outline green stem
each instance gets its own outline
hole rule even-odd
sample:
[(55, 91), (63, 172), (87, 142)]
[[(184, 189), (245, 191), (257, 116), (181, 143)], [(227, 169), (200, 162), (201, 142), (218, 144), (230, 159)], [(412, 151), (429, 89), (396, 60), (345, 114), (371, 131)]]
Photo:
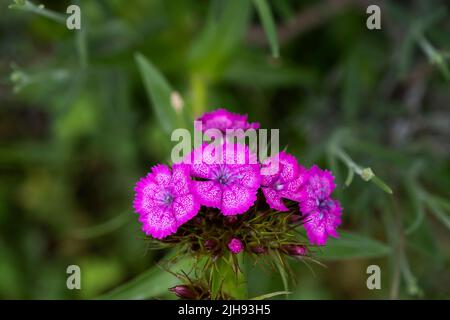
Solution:
[(59, 23), (65, 24), (66, 18), (66, 16), (62, 14), (46, 9), (45, 9), (43, 5), (36, 5), (33, 3), (29, 1), (15, 1), (15, 3), (10, 5), (9, 8), (12, 9), (26, 11), (34, 13), (43, 16), (52, 20)]

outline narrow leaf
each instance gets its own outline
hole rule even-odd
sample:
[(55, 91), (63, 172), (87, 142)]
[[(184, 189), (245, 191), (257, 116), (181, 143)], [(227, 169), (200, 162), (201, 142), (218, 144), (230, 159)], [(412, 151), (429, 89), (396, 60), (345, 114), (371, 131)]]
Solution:
[(317, 254), (317, 257), (328, 260), (336, 260), (347, 259), (377, 257), (384, 256), (390, 253), (391, 250), (389, 246), (377, 240), (361, 235), (344, 232), (340, 232), (340, 237), (337, 239), (333, 238), (329, 238), (326, 246), (322, 247), (321, 253)]
[(432, 201), (428, 201), (428, 205), (430, 209), (431, 213), (433, 213), (437, 219), (441, 221), (446, 228), (450, 230), (450, 218), (435, 201), (431, 200)]
[(276, 27), (271, 10), (266, 0), (254, 0), (254, 3), (257, 10), (260, 18), (267, 37), (270, 45), (272, 54), (274, 58), (279, 58), (279, 46), (277, 34)]
[[(108, 300), (115, 299), (147, 299), (157, 297), (166, 294), (169, 288), (179, 284), (180, 281), (171, 273), (158, 266), (156, 266), (143, 273), (130, 281), (107, 293), (99, 297), (98, 299), (104, 299)], [(186, 270), (190, 266), (192, 261), (188, 259), (184, 259), (179, 261), (171, 267), (172, 272), (176, 272), (183, 269)]]
[(281, 295), (287, 295), (292, 293), (293, 292), (285, 291), (276, 291), (278, 292), (274, 292), (258, 296), (251, 299), (252, 300), (262, 300), (269, 299), (276, 296)]
[(143, 80), (146, 91), (151, 102), (157, 118), (162, 128), (165, 132), (170, 134), (177, 126), (177, 116), (175, 111), (171, 104), (171, 95), (174, 91), (161, 73), (146, 57), (139, 53), (135, 53), (135, 58)]

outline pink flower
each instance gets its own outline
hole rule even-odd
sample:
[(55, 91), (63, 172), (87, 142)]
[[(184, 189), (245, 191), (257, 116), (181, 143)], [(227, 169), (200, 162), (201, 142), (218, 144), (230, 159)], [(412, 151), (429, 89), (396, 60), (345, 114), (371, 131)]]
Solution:
[(177, 164), (173, 165), (172, 172), (168, 166), (159, 164), (153, 167), (151, 173), (138, 181), (135, 188), (136, 194), (133, 205), (135, 210), (139, 215), (139, 220), (142, 224), (143, 231), (148, 235), (160, 239), (176, 232), (179, 226), (186, 222), (196, 215), (200, 207), (200, 204), (192, 192), (192, 183), (189, 174), (189, 166), (182, 164)]
[(335, 187), (334, 179), (331, 173), (326, 170), (322, 170), (314, 165), (308, 172), (308, 178), (300, 192), (300, 208), (305, 217), (305, 221), (304, 225), (307, 232), (308, 239), (312, 244), (325, 245), (329, 236), (338, 237), (336, 230), (341, 223), (341, 219), (342, 209), (338, 201), (332, 199), (330, 196)]
[(247, 115), (242, 115), (233, 113), (225, 109), (217, 109), (217, 110), (206, 113), (196, 120), (201, 122), (202, 126), (202, 131), (204, 132), (209, 129), (217, 129), (221, 131), (225, 134), (227, 129), (240, 129), (244, 130), (251, 129), (259, 129), (259, 123), (247, 123)]
[(242, 241), (237, 238), (233, 238), (229, 241), (228, 246), (229, 250), (234, 254), (237, 254), (241, 252), (244, 248)]
[(226, 142), (216, 146), (213, 144), (205, 145), (193, 150), (187, 159), (191, 165), (191, 175), (197, 179), (193, 181), (193, 186), (197, 196), (201, 204), (210, 207), (219, 208), (224, 215), (232, 215), (241, 214), (247, 211), (253, 204), (257, 197), (257, 191), (260, 185), (260, 168), (255, 155), (250, 152), (248, 146)]
[(306, 178), (306, 169), (301, 166), (299, 166), (295, 157), (282, 151), (282, 152), (275, 156), (267, 159), (263, 163), (262, 170), (266, 170), (271, 166), (276, 166), (277, 170), (274, 174), (262, 175), (262, 179), (261, 186), (267, 202), (271, 208), (281, 211), (288, 211), (288, 208), (283, 203), (282, 198), (289, 199), (295, 201), (299, 201), (299, 190)]

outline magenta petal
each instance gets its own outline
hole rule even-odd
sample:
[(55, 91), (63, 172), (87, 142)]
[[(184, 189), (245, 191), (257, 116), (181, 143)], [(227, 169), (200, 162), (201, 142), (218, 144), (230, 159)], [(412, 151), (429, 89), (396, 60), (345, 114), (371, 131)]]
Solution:
[(289, 210), (284, 204), (281, 198), (276, 191), (270, 188), (262, 188), (263, 193), (270, 208), (281, 211), (287, 211)]
[(281, 180), (285, 182), (290, 181), (294, 179), (298, 176), (299, 171), (299, 167), (297, 161), (295, 157), (282, 151), (279, 155), (279, 159), (281, 167), (280, 176)]
[(306, 215), (305, 221), (304, 225), (309, 239), (312, 244), (322, 245), (326, 244), (328, 236), (338, 237), (336, 230), (341, 223), (341, 215), (342, 209), (339, 204), (337, 200), (328, 199), (327, 208), (321, 211), (318, 209), (315, 210)]
[(267, 175), (261, 174), (261, 185), (265, 186), (269, 186), (275, 183), (278, 179), (278, 174), (276, 175)]
[(228, 142), (223, 144), (222, 145), (223, 150), (222, 154), (223, 158), (223, 163), (227, 165), (242, 165), (246, 164), (246, 165), (250, 164), (259, 166), (256, 155), (250, 151), (250, 149), (245, 144), (233, 143)]
[(135, 198), (134, 202), (134, 206), (136, 210), (141, 207), (141, 205), (142, 199), (146, 198), (150, 198), (155, 199), (157, 195), (161, 188), (154, 180), (153, 178), (154, 177), (149, 174), (144, 178), (140, 179), (137, 183), (135, 187), (135, 190), (137, 195)]
[(259, 165), (244, 165), (240, 166), (237, 166), (237, 167), (233, 169), (233, 172), (238, 178), (237, 182), (243, 186), (247, 187), (248, 188), (259, 188), (261, 182), (261, 178)]
[(222, 201), (221, 210), (224, 215), (234, 215), (243, 213), (249, 209), (252, 206), (256, 199), (256, 189), (249, 189), (237, 184), (234, 184), (223, 188)]
[(307, 193), (309, 197), (318, 197), (323, 198), (328, 197), (332, 193), (335, 188), (334, 178), (330, 172), (326, 170), (323, 170), (316, 166), (314, 166), (308, 170), (308, 179), (305, 192)]
[(342, 209), (338, 201), (334, 200), (332, 200), (334, 204), (333, 207), (327, 215), (326, 217), (325, 224), (326, 229), (328, 233), (332, 236), (337, 238), (338, 236), (337, 232), (336, 231), (337, 227), (341, 224), (341, 219)]
[(191, 179), (190, 178), (190, 169), (188, 165), (180, 164), (175, 164), (173, 165), (172, 184), (172, 191), (175, 196), (185, 195), (189, 193), (190, 192), (189, 187)]
[(193, 187), (194, 191), (198, 198), (201, 204), (207, 206), (216, 208), (220, 208), (221, 204), (222, 192), (220, 185), (213, 181), (193, 181)]
[(320, 217), (321, 213), (318, 211), (314, 211), (306, 216), (304, 226), (307, 232), (308, 238), (311, 244), (322, 245), (326, 244), (327, 238), (327, 232), (323, 221)]
[(166, 187), (170, 184), (171, 178), (172, 175), (168, 166), (166, 165), (161, 164), (157, 165), (152, 168), (153, 178), (156, 182), (158, 185)]
[(186, 195), (182, 196), (176, 198), (173, 203), (173, 212), (179, 226), (183, 224), (189, 220), (197, 214), (200, 207), (199, 203), (191, 193)]
[(284, 185), (284, 189), (279, 192), (280, 196), (291, 200), (299, 202), (305, 198), (302, 198), (301, 189), (304, 183), (304, 176), (300, 176), (295, 179), (289, 182), (288, 182)]
[(208, 144), (203, 144), (203, 145), (195, 149), (189, 154), (184, 158), (183, 163), (190, 165), (190, 168), (192, 176), (205, 179), (209, 177), (211, 173), (211, 169), (213, 169), (215, 165), (212, 165), (210, 161), (212, 155), (207, 153), (205, 150)]
[[(210, 129), (217, 129), (225, 133), (227, 129), (240, 129), (244, 130), (251, 129), (259, 129), (259, 123), (247, 123), (247, 115), (242, 115), (231, 112), (225, 109), (218, 109), (204, 114), (196, 120), (201, 122), (203, 131)], [(198, 130), (200, 129), (197, 125), (196, 128)]]
[(178, 226), (175, 218), (171, 211), (167, 209), (160, 208), (154, 207), (149, 213), (141, 217), (140, 221), (144, 223), (142, 228), (145, 233), (155, 238), (160, 239), (165, 237), (176, 232)]

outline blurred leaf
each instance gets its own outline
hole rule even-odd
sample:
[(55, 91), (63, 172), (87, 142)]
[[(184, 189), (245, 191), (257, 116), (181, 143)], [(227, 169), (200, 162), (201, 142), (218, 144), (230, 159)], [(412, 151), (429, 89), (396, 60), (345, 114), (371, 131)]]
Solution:
[(279, 47), (276, 27), (271, 10), (266, 0), (253, 0), (254, 3), (262, 23), (267, 37), (270, 45), (272, 54), (274, 58), (279, 58)]
[(83, 298), (91, 298), (115, 284), (123, 275), (123, 267), (118, 260), (110, 258), (86, 257), (80, 263), (82, 277), (81, 290), (80, 292)]
[(433, 213), (438, 220), (448, 229), (450, 230), (450, 216), (444, 212), (440, 206), (439, 205), (439, 204), (432, 200), (429, 200), (428, 203), (431, 213)]
[(20, 272), (20, 267), (17, 260), (18, 260), (11, 249), (4, 245), (0, 238), (0, 296), (6, 297), (14, 299), (20, 297), (23, 289), (22, 284)]
[[(98, 299), (148, 299), (157, 297), (167, 293), (169, 288), (174, 286), (180, 282), (177, 277), (171, 273), (163, 269), (159, 266), (155, 266), (130, 281), (99, 297)], [(192, 260), (188, 259), (182, 259), (173, 265), (170, 269), (174, 272), (181, 270), (186, 271), (192, 264)]]
[(60, 23), (65, 24), (66, 20), (66, 16), (60, 13), (55, 12), (47, 9), (42, 4), (38, 5), (36, 5), (30, 1), (27, 0), (21, 1), (16, 0), (14, 4), (9, 5), (10, 10), (11, 9), (20, 10), (31, 12), (48, 18), (52, 20)]
[(72, 232), (74, 236), (80, 239), (89, 239), (101, 236), (113, 232), (123, 226), (131, 220), (132, 216), (129, 211), (125, 212), (115, 216), (109, 220), (100, 224), (93, 226), (76, 229)]
[(346, 232), (339, 232), (341, 236), (337, 239), (333, 238), (329, 238), (326, 246), (321, 249), (321, 253), (317, 253), (317, 258), (328, 260), (336, 260), (360, 258), (369, 258), (385, 256), (391, 252), (390, 247), (383, 243), (365, 236)]
[[(237, 47), (243, 36), (246, 29), (249, 17), (250, 0), (228, 0), (222, 2), (221, 10), (217, 10), (216, 5), (213, 0), (207, 23), (199, 38), (196, 40), (191, 49), (190, 56), (190, 62), (193, 73), (201, 74), (209, 78), (213, 78), (217, 77), (219, 73), (226, 69), (227, 61)], [(219, 15), (216, 14), (220, 11)]]
[(171, 95), (174, 91), (161, 73), (146, 57), (139, 53), (135, 53), (135, 58), (142, 77), (147, 94), (152, 103), (153, 108), (156, 116), (161, 125), (162, 129), (169, 135), (177, 126), (177, 116), (175, 111), (171, 104)]
[(275, 63), (259, 53), (256, 52), (242, 51), (237, 58), (232, 60), (229, 66), (225, 71), (223, 76), (224, 80), (239, 84), (258, 87), (286, 87), (311, 86), (317, 83), (318, 78), (316, 72), (310, 68), (305, 66), (294, 65), (285, 61), (277, 61)]

